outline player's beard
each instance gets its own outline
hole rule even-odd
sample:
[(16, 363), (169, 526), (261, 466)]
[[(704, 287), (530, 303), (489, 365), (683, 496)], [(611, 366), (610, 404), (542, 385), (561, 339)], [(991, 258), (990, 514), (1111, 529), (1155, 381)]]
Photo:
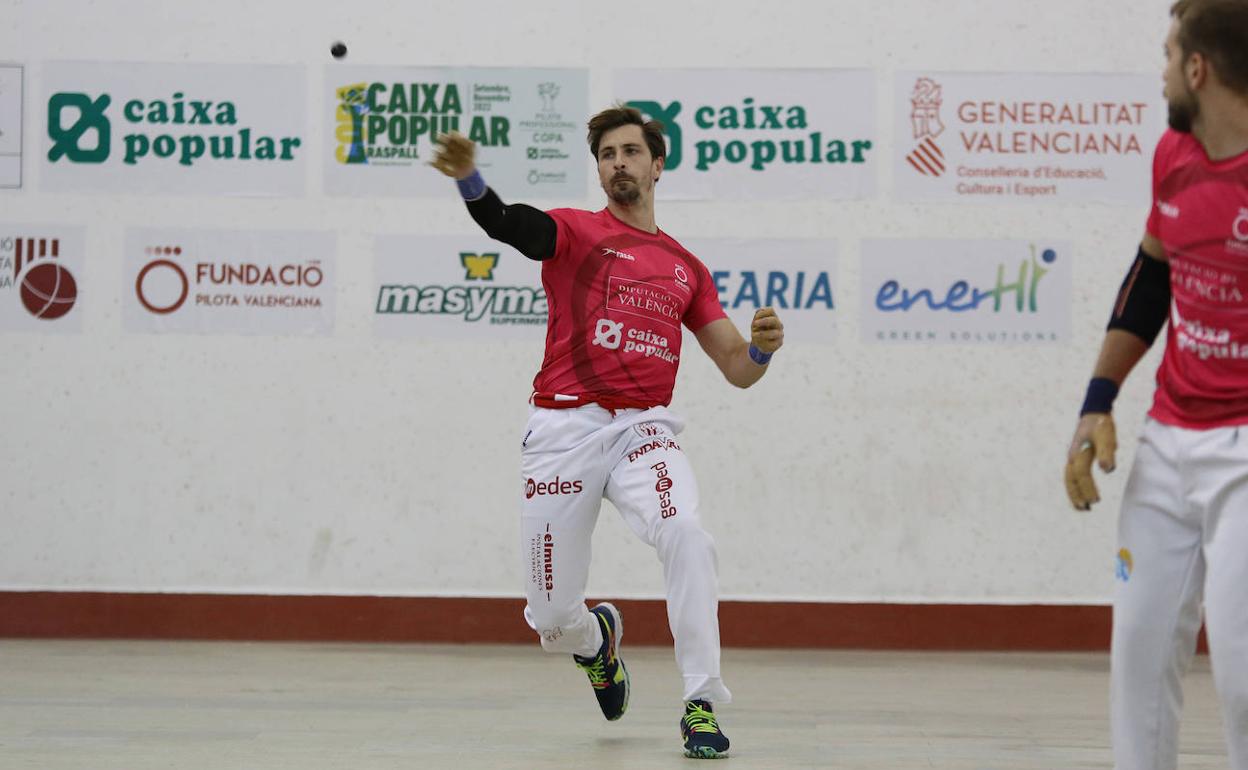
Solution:
[(641, 190), (637, 181), (626, 175), (620, 174), (613, 178), (609, 185), (609, 195), (613, 201), (622, 206), (628, 207), (637, 203), (641, 196)]
[(1168, 101), (1168, 124), (1171, 129), (1183, 133), (1191, 133), (1193, 124), (1199, 113), (1199, 104), (1193, 93), (1185, 88), (1183, 93), (1175, 99)]

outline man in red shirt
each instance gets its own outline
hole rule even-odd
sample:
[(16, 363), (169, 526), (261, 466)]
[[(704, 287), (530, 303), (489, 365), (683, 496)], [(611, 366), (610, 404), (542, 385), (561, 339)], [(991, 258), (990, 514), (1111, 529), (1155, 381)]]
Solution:
[(591, 538), (603, 496), (612, 501), (636, 536), (656, 548), (664, 569), (669, 622), (683, 679), (685, 712), (680, 724), (686, 756), (698, 758), (726, 757), (730, 743), (718, 725), (712, 704), (730, 702), (731, 695), (721, 679), (715, 548), (699, 521), (698, 491), (690, 463), (675, 440), (684, 422), (668, 409), (682, 350), (682, 325), (689, 329), (729, 382), (745, 389), (760, 380), (783, 341), (783, 326), (771, 307), (756, 311), (748, 343), (724, 314), (712, 277), (703, 263), (655, 225), (654, 188), (664, 167), (666, 151), (661, 125), (632, 108), (616, 105), (589, 120), (589, 142), (608, 205), (598, 212), (562, 208), (544, 212), (522, 204), (505, 205), (475, 170), (473, 143), (456, 133), (443, 136), (433, 166), (456, 180), (472, 216), (488, 234), (540, 262), (549, 308), (545, 356), (534, 382), (531, 414), (522, 450), (522, 546), (528, 572), (526, 618), (548, 652), (570, 653), (587, 674), (606, 719), (619, 719), (627, 708), (630, 680), (618, 650), (623, 630), (621, 614), (608, 602), (589, 609), (584, 604)]
[(1215, 683), (1221, 703), (1232, 769), (1248, 770), (1248, 0), (1181, 0), (1173, 5), (1164, 79), (1171, 129), (1159, 140), (1153, 167), (1153, 203), (1140, 251), (1120, 290), (1068, 455), (1065, 483), (1073, 506), (1084, 511), (1099, 499), (1090, 471), (1094, 457), (1104, 471), (1113, 470), (1116, 441), (1110, 410), (1119, 386), (1169, 319), (1164, 357), (1156, 375), (1157, 388), (1124, 495), (1118, 530), (1119, 544), (1111, 664), (1111, 723), (1117, 770), (1172, 770), (1177, 764), (1182, 675), (1194, 653), (1203, 602)]

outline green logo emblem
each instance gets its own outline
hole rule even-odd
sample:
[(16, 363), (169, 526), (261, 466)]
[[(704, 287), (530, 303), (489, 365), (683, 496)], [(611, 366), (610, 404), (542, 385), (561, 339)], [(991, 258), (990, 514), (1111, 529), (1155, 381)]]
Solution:
[(679, 101), (674, 101), (665, 108), (656, 101), (631, 101), (627, 104), (637, 109), (650, 119), (657, 120), (663, 124), (665, 133), (669, 141), (668, 153), (664, 168), (670, 171), (679, 167), (682, 159), (682, 134), (680, 126), (676, 121), (676, 117), (680, 113), (682, 105)]
[[(64, 156), (74, 163), (102, 163), (110, 156), (111, 125), (104, 113), (111, 102), (109, 95), (103, 95), (93, 101), (88, 95), (81, 93), (57, 93), (48, 102), (48, 133), (54, 144), (48, 154), (49, 161), (55, 162)], [(93, 128), (96, 132), (96, 147), (84, 150), (80, 143), (84, 135)], [(72, 110), (78, 113), (76, 121), (68, 128), (64, 126), (63, 118), (66, 110)]]

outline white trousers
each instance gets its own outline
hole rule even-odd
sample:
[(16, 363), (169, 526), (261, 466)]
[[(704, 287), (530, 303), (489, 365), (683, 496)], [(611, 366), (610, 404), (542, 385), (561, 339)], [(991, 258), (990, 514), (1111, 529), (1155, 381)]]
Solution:
[(1176, 769), (1183, 675), (1191, 661), (1202, 618), (1202, 598), (1214, 680), (1221, 706), (1232, 770), (1248, 770), (1248, 426), (1196, 431), (1167, 426), (1149, 419), (1142, 433), (1137, 456), (1127, 483), (1119, 525), (1118, 583), (1115, 596), (1111, 666), (1111, 717), (1116, 770), (1172, 770)]
[(603, 496), (612, 502), (636, 536), (655, 548), (664, 570), (668, 618), (675, 645), (676, 662), (684, 680), (683, 698), (728, 703), (732, 696), (721, 680), (717, 590), (717, 556), (712, 538), (701, 528), (697, 486), (689, 461), (675, 440), (684, 423), (665, 407), (609, 411), (593, 404), (572, 409), (532, 408), (522, 453), (522, 546), (527, 574), (525, 620), (538, 632), (544, 650), (593, 656), (601, 643), (599, 624), (584, 605), (592, 538)]

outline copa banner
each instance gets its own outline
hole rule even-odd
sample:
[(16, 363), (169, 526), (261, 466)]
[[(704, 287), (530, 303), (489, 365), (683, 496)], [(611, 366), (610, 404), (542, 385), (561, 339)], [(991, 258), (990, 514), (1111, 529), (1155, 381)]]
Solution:
[(1012, 344), (1063, 343), (1069, 341), (1072, 286), (1072, 249), (1069, 242), (1057, 240), (981, 240), (881, 239), (861, 243), (861, 329), (864, 342), (928, 344)]
[(20, 188), (22, 184), (22, 161), (23, 139), (22, 134), (24, 89), (23, 66), (14, 64), (0, 64), (0, 188)]
[(588, 110), (588, 76), (586, 70), (497, 68), (387, 68), (330, 66), (325, 71), (328, 109), (325, 113), (327, 145), (323, 153), (326, 194), (346, 196), (455, 196), (455, 188), (446, 177), (426, 165), (432, 157), (436, 136), (456, 130), (477, 143), (476, 163), (489, 184), (508, 200), (547, 198), (582, 198), (586, 192), (588, 150), (585, 139)]
[(1165, 111), (1156, 75), (908, 73), (896, 74), (894, 99), (895, 135), (893, 166), (895, 193), (902, 199), (976, 202), (1063, 203), (1093, 201), (1146, 206), (1150, 189), (1151, 160), (1155, 144), (1164, 129)]
[(690, 200), (828, 198), (868, 198), (875, 192), (877, 140), (874, 73), (868, 70), (622, 70), (615, 75), (614, 96), (664, 124), (668, 147), (666, 169), (655, 191), (660, 198)]
[(378, 337), (494, 340), (507, 339), (532, 341), (538, 350), (546, 334), (547, 298), (541, 283), (541, 263), (528, 259), (514, 249), (482, 236), (476, 237), (405, 235), (376, 235), (375, 239), (374, 266), (374, 330)]
[(332, 233), (307, 231), (228, 231), (164, 228), (128, 228), (125, 235), (125, 281), (123, 285), (123, 322), (129, 332), (323, 336), (333, 333), (336, 284), (334, 266), (335, 237)]
[(306, 176), (306, 76), (302, 67), (265, 65), (75, 62), (50, 62), (43, 66), (43, 94), (37, 121), (42, 134), (41, 187), (54, 192), (83, 192), (303, 196)]
[(786, 340), (817, 343), (834, 343), (837, 338), (836, 312), (839, 299), (837, 292), (837, 245), (835, 241), (824, 240), (698, 239), (685, 239), (682, 244), (703, 261), (711, 272), (721, 304), (740, 331), (747, 339), (754, 312), (763, 307), (773, 307), (784, 322)]
[(0, 223), (0, 331), (66, 333), (78, 333), (83, 330), (82, 289), (85, 278), (85, 237), (83, 228), (54, 225), (30, 225)]

